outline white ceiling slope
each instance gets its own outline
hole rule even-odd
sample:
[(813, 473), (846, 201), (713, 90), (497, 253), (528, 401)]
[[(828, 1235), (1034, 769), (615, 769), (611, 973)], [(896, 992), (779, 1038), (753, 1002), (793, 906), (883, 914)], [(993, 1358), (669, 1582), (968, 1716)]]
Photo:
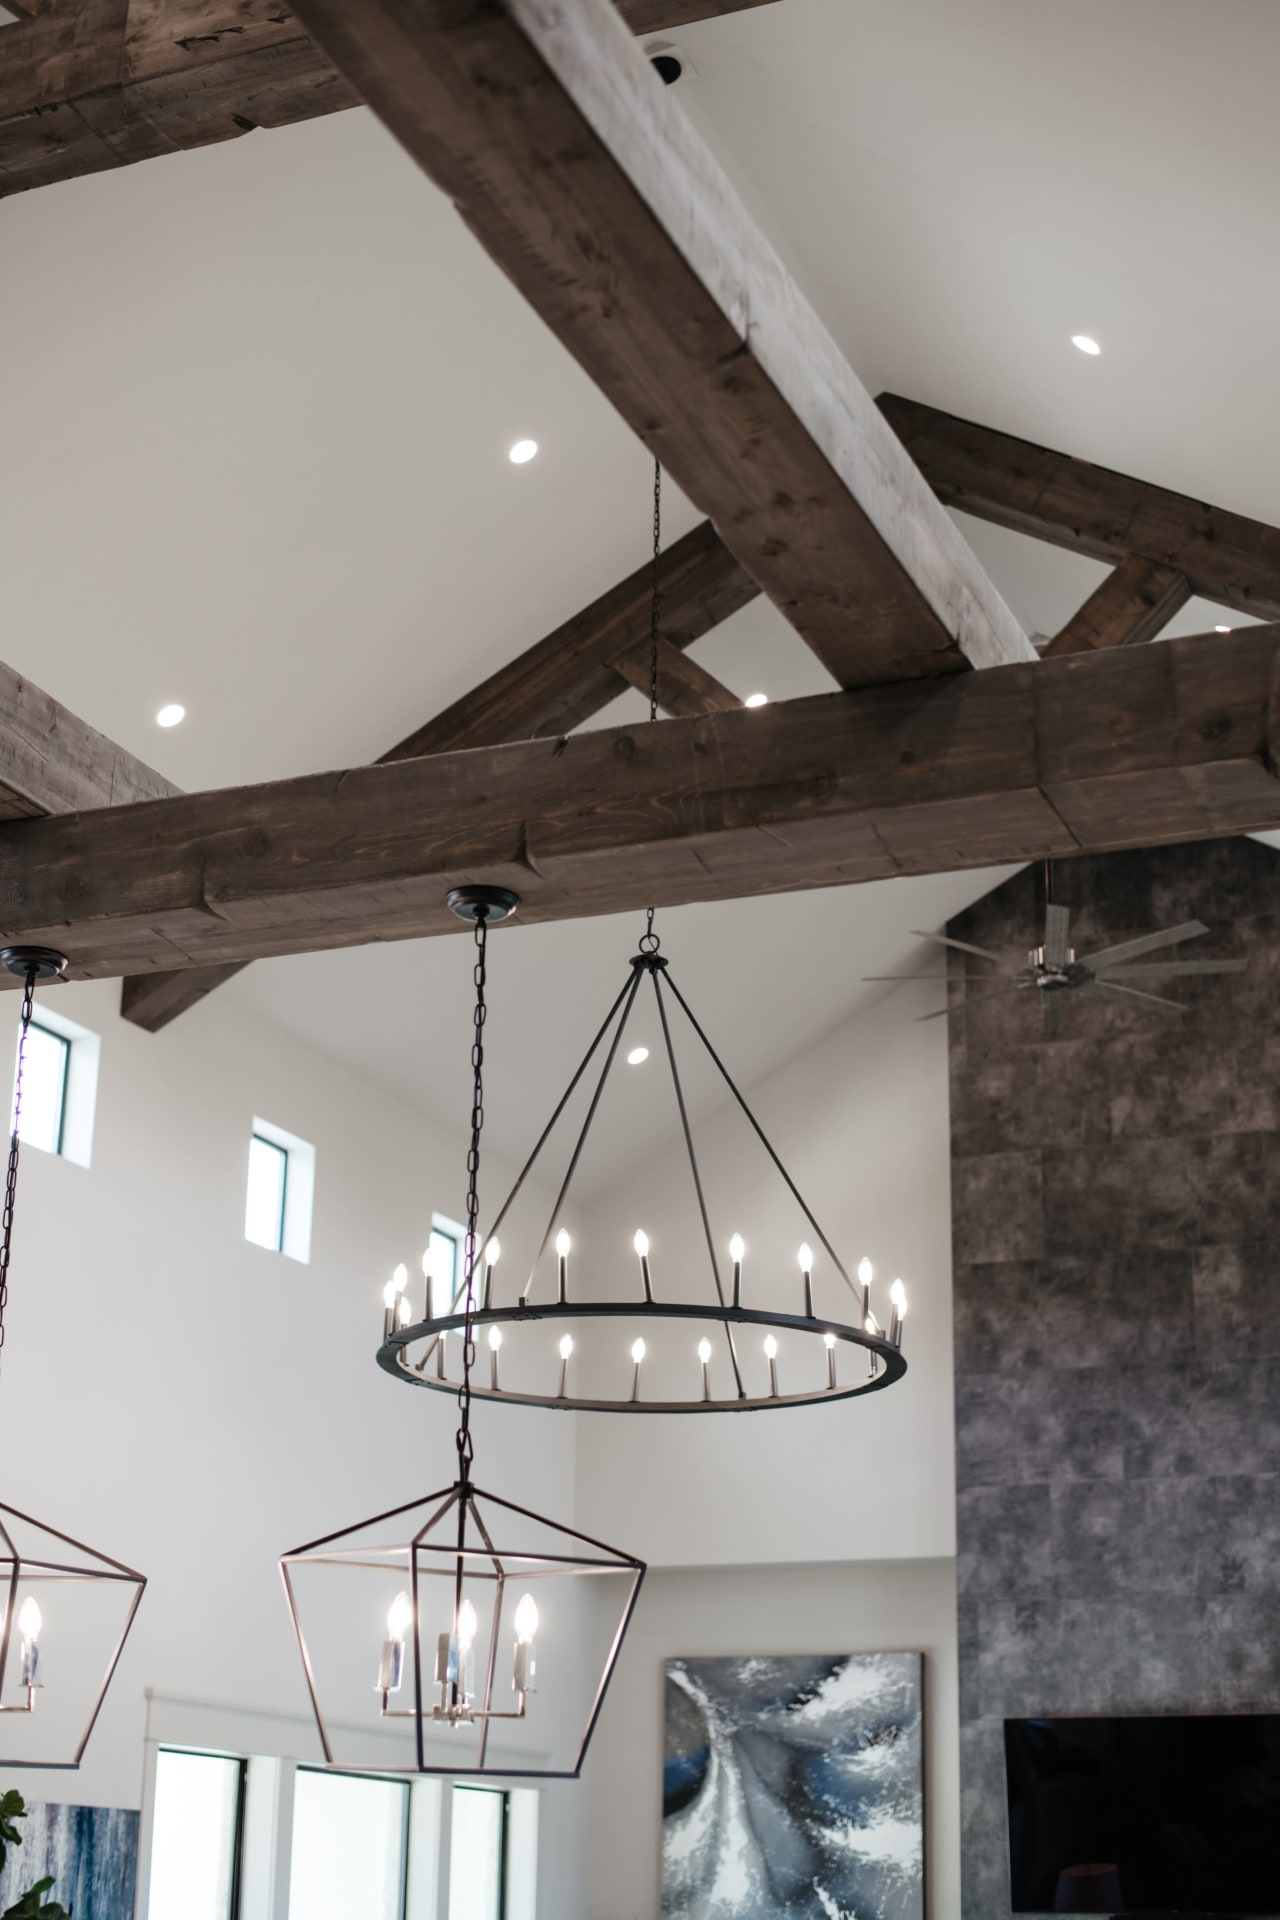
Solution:
[[(0, 202), (6, 346), (0, 361), (0, 442), (11, 476), (0, 526), (0, 656), (188, 787), (257, 780), (369, 759), (644, 560), (651, 470), (643, 450), (371, 117), (356, 112)], [(1280, 521), (1273, 362), (1280, 259), (1268, 245), (1280, 144), (1272, 96), (1280, 58), (1280, 11), (1268, 0), (1078, 0), (1070, 7), (1003, 0), (785, 0), (677, 35), (696, 71), (680, 95), (868, 386), (898, 391), (1269, 520)], [(908, 929), (939, 924), (991, 881), (975, 874), (669, 913), (662, 920), (682, 977), (747, 1085), (881, 993), (859, 980), (921, 958)], [(468, 967), (455, 941), (260, 963), (224, 992), (430, 1110), (460, 1111)], [(600, 921), (506, 933), (495, 947), (491, 1117), (504, 1153), (518, 1151), (632, 947), (635, 925)], [(1054, 632), (1103, 569), (993, 529), (964, 527), (1027, 630)], [(786, 697), (828, 684), (813, 658), (760, 602), (698, 645), (698, 656), (734, 688)], [(642, 1089), (635, 1141), (658, 1136), (669, 1120)], [(512, 468), (505, 449), (526, 434), (543, 449), (531, 466)], [(188, 707), (183, 727), (160, 734), (152, 717), (170, 699)], [(1075, 331), (1095, 333), (1103, 356), (1086, 360), (1068, 344)], [(669, 489), (668, 537), (696, 517)], [(1212, 625), (1214, 610), (1192, 605), (1178, 630)], [(643, 709), (632, 694), (598, 724)]]

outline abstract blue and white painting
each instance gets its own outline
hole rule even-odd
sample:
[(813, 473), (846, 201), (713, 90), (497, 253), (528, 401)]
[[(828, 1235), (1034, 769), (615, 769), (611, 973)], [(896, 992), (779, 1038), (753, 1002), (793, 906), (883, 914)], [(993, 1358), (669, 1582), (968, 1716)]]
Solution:
[(31, 1885), (49, 1875), (56, 1883), (48, 1896), (72, 1911), (75, 1920), (134, 1920), (140, 1815), (135, 1811), (28, 1802), (26, 1814), (17, 1821), (23, 1844), (10, 1848), (4, 1867), (0, 1869), (0, 1913), (17, 1902)]
[(667, 1661), (663, 1845), (663, 1916), (674, 1920), (924, 1920), (922, 1657), (910, 1654), (674, 1659)]

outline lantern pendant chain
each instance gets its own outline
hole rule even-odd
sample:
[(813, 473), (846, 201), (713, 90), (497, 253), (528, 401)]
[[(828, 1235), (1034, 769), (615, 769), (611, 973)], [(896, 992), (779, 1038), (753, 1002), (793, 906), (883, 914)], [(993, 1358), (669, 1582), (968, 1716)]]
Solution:
[(27, 1038), (32, 1019), (34, 990), (37, 975), (36, 968), (30, 967), (25, 976), (21, 1014), (21, 1028), (15, 1079), (12, 1127), (8, 1158), (2, 1216), (0, 1220), (0, 1353), (3, 1348), (5, 1336), (4, 1316), (8, 1298), (8, 1285), (20, 1144), (19, 1128)]
[(472, 1055), (473, 1091), (470, 1144), (467, 1161), (468, 1175), (467, 1211), (464, 1244), (465, 1297), (463, 1341), (463, 1374), (458, 1396), (460, 1422), (456, 1438), (460, 1482), (468, 1483), (474, 1450), (470, 1427), (471, 1394), (470, 1377), (476, 1354), (474, 1317), (477, 1309), (475, 1279), (478, 1251), (479, 1176), (481, 1135), (484, 1122), (483, 1085), (484, 1031), (486, 1016), (487, 907), (481, 906), (477, 912), (474, 935), (476, 954), (473, 976), (476, 993)]

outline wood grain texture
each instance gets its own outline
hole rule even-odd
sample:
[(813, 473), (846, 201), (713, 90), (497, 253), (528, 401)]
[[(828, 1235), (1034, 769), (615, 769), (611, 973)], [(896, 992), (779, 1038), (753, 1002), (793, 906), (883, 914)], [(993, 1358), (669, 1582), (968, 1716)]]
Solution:
[[(5, 29), (0, 54), (0, 196), (352, 107), (360, 101), (279, 0), (63, 0), (58, 4), (14, 9), (32, 15)], [(634, 17), (634, 32), (649, 34), (759, 4), (763, 0), (621, 0), (622, 14)]]
[(1133, 478), (954, 417), (901, 397), (885, 394), (879, 404), (943, 502), (977, 518), (1032, 535), (1068, 549), (1117, 562), (1134, 555), (1184, 574), (1196, 594), (1267, 621), (1280, 619), (1280, 530)]
[[(708, 671), (660, 637), (657, 646), (658, 666), (656, 697), (660, 711), (671, 717), (685, 717), (735, 710), (743, 705), (742, 700)], [(652, 650), (651, 642), (647, 637), (614, 658), (611, 664), (633, 688), (649, 697)]]
[[(638, 649), (645, 651), (645, 688), (653, 570), (647, 564), (382, 756), (382, 764), (444, 751), (569, 732), (635, 683), (625, 661)], [(703, 523), (666, 550), (660, 560), (662, 647), (660, 685), (666, 712), (704, 712), (741, 703), (683, 655), (680, 650), (754, 600), (759, 591), (721, 544), (709, 523)], [(125, 979), (121, 1004), (122, 1016), (147, 1030), (158, 1031), (211, 993), (240, 968), (216, 967)]]
[(180, 789), (67, 710), (60, 703), (7, 666), (0, 664), (0, 818), (16, 818), (113, 806), (177, 795)]
[(456, 207), (483, 245), (720, 534), (724, 542), (844, 687), (1035, 656), (1025, 636), (679, 108), (605, 0), (302, 0), (297, 11), (336, 64)]
[[(380, 757), (386, 762), (471, 746), (494, 745), (537, 736), (566, 733), (597, 713), (630, 684), (610, 662), (648, 641), (652, 587), (651, 565), (646, 564)], [(719, 540), (710, 523), (703, 523), (669, 547), (660, 557), (661, 633), (674, 649), (682, 649), (750, 603), (760, 592)]]
[(453, 884), (491, 881), (520, 891), (525, 921), (573, 918), (685, 901), (747, 896), (1278, 827), (1280, 786), (1268, 767), (1280, 624), (764, 707), (469, 751), (84, 814), (0, 824), (0, 938), (61, 946), (78, 976), (161, 971), (457, 930), (443, 898)]
[(1142, 643), (1156, 637), (1191, 598), (1191, 585), (1184, 574), (1135, 554), (1124, 559), (1101, 583), (1076, 614), (1043, 651), (1041, 658)]

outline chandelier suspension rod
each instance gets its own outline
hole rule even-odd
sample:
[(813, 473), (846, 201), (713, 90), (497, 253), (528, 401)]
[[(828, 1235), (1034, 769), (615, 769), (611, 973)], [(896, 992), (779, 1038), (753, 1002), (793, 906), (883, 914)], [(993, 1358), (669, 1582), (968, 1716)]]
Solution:
[(521, 1299), (527, 1300), (538, 1268), (544, 1256), (566, 1194), (574, 1176), (588, 1135), (597, 1111), (638, 993), (642, 972), (641, 966), (634, 963), (633, 977), (620, 997), (625, 999), (625, 1004), (601, 1071), (599, 1079), (577, 1139), (571, 1159), (553, 1207)]
[[(713, 1235), (669, 1024), (658, 971), (655, 967), (651, 975), (687, 1152), (718, 1299), (722, 1308), (726, 1305)], [(725, 1321), (725, 1334), (739, 1399), (747, 1398), (742, 1377), (732, 1327)]]
[[(496, 1237), (548, 1138), (554, 1129), (633, 984), (629, 980), (623, 986), (532, 1151), (528, 1157), (490, 1230), (489, 1239)], [(429, 1363), (437, 1344), (437, 1337), (432, 1337), (421, 1360), (415, 1364), (415, 1371), (422, 1374)], [(466, 1290), (465, 1280), (452, 1297), (451, 1314), (456, 1314)]]
[(774, 1148), (676, 984), (668, 972), (668, 985), (736, 1101), (841, 1277), (855, 1298), (861, 1300), (861, 1291), (851, 1279), (843, 1264)]

